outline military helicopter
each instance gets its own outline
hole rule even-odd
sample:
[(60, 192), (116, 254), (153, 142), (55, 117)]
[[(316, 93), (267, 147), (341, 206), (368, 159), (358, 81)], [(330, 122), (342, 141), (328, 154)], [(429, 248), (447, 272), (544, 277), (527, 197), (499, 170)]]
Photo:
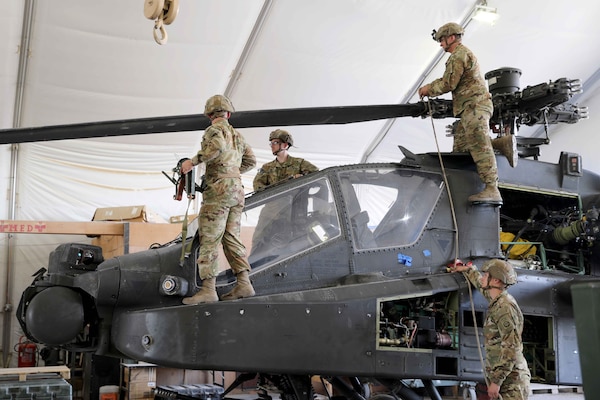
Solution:
[[(523, 340), (533, 376), (555, 384), (582, 385), (570, 286), (600, 276), (598, 210), (600, 176), (582, 169), (579, 155), (564, 152), (556, 164), (533, 160), (542, 141), (519, 140), (519, 149), (524, 156), (513, 170), (502, 156), (497, 158), (503, 205), (469, 204), (467, 197), (482, 187), (469, 154), (445, 153), (414, 154), (400, 146), (404, 158), (396, 163), (361, 164), (332, 167), (248, 195), (242, 225), (252, 269), (250, 276), (257, 295), (251, 298), (190, 306), (181, 305), (181, 299), (200, 290), (195, 263), (199, 242), (193, 224), (175, 241), (141, 252), (104, 260), (101, 247), (75, 243), (61, 244), (51, 253), (47, 271), (42, 269), (24, 292), (16, 314), (25, 334), (32, 340), (53, 347), (138, 360), (176, 368), (245, 372), (225, 392), (254, 377), (279, 389), (284, 400), (312, 398), (311, 376), (320, 375), (343, 397), (364, 400), (371, 396), (367, 383), (375, 383), (388, 389), (385, 398), (417, 399), (424, 389), (432, 399), (442, 399), (437, 388), (445, 382), (484, 382), (480, 352), (487, 301), (477, 293), (472, 293), (462, 274), (448, 274), (446, 266), (458, 258), (480, 264), (492, 258), (507, 258), (517, 269), (519, 283), (510, 288), (526, 318)], [(519, 91), (513, 69), (500, 69), (490, 76), (496, 79), (490, 87), (495, 105), (492, 129), (512, 135), (520, 125), (576, 122), (587, 115), (587, 109), (565, 103), (579, 88), (578, 82), (563, 78)], [(451, 118), (451, 101), (431, 100), (412, 104), (379, 106), (237, 112), (231, 121), (237, 127), (340, 123), (401, 116)], [(16, 130), (15, 136), (25, 141), (203, 129), (209, 122), (199, 115)], [(197, 195), (194, 175), (180, 175), (176, 166), (173, 179), (177, 197)], [(216, 278), (219, 295), (232, 289), (235, 277), (227, 270)], [(0, 137), (8, 141), (14, 132), (5, 132)]]

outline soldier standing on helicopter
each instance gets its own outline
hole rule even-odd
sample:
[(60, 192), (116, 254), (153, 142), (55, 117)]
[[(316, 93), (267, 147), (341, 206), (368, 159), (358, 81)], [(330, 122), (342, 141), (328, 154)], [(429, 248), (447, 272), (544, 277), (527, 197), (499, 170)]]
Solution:
[(235, 299), (254, 296), (255, 292), (249, 279), (248, 273), (251, 269), (246, 256), (246, 249), (240, 239), (240, 222), (245, 200), (241, 175), (256, 166), (256, 158), (251, 148), (246, 142), (243, 136), (229, 124), (228, 120), (234, 109), (230, 100), (222, 95), (214, 95), (207, 100), (204, 113), (211, 121), (211, 125), (206, 129), (202, 140), (201, 149), (193, 158), (182, 163), (181, 169), (184, 174), (192, 170), (194, 166), (204, 162), (206, 166), (205, 179), (207, 186), (203, 193), (199, 217), (199, 231), (200, 247), (197, 262), (199, 275), (203, 283), (200, 291), (193, 296), (182, 299), (184, 304), (194, 304), (214, 302), (219, 300), (215, 287), (218, 271), (218, 246), (222, 243), (225, 256), (237, 278), (236, 285), (232, 291), (222, 296), (223, 300)]
[(458, 262), (450, 267), (451, 272), (464, 272), (469, 281), (478, 289), (489, 302), (488, 311), (484, 325), (485, 371), (488, 388), (488, 396), (493, 400), (498, 399), (501, 394), (501, 400), (528, 400), (530, 381), (531, 377), (527, 362), (523, 354), (522, 334), (524, 321), (523, 315), (514, 297), (507, 292), (507, 287), (517, 282), (517, 278), (512, 266), (507, 262), (496, 258), (483, 264), (481, 273), (470, 263), (465, 264)]
[[(498, 188), (498, 171), (492, 143), (489, 134), (489, 121), (493, 112), (493, 104), (475, 56), (462, 42), (463, 29), (461, 25), (454, 23), (448, 23), (433, 32), (432, 36), (446, 52), (452, 53), (446, 63), (446, 67), (443, 77), (436, 80), (418, 89), (419, 97), (435, 97), (448, 92), (452, 92), (454, 116), (459, 118), (454, 137), (453, 152), (469, 152), (474, 160), (479, 175), (485, 186), (482, 192), (469, 196), (468, 201), (475, 203), (485, 203), (502, 204), (502, 198)], [(499, 150), (506, 155), (512, 167), (516, 161), (514, 155), (516, 144), (513, 135), (508, 135), (507, 140), (502, 141)]]

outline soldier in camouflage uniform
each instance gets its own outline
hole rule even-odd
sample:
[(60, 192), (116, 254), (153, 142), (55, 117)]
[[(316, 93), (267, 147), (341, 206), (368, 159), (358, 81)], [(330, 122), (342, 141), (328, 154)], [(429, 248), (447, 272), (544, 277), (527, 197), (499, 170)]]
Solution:
[(293, 157), (288, 154), (288, 149), (293, 146), (293, 136), (283, 129), (278, 129), (270, 133), (269, 140), (272, 152), (276, 159), (263, 165), (258, 171), (254, 179), (253, 184), (254, 191), (258, 191), (262, 190), (268, 186), (276, 184), (282, 181), (299, 177), (319, 170), (316, 166), (309, 162), (301, 158)]
[[(253, 182), (253, 187), (255, 191), (259, 191), (283, 181), (300, 177), (309, 173), (318, 171), (318, 167), (303, 158), (289, 156), (288, 149), (293, 146), (293, 138), (291, 134), (284, 130), (278, 129), (270, 133), (269, 138), (272, 153), (276, 159), (263, 165), (258, 171)], [(285, 197), (274, 201), (270, 201), (261, 211), (253, 236), (252, 243), (252, 250), (258, 248), (262, 245), (268, 245), (273, 238), (269, 233), (269, 230), (272, 226), (273, 222), (278, 220), (282, 212), (290, 207), (289, 201)]]
[(486, 262), (482, 267), (482, 274), (471, 263), (463, 264), (459, 262), (451, 268), (451, 272), (464, 272), (468, 279), (483, 295), (489, 302), (488, 313), (484, 324), (485, 370), (488, 389), (488, 395), (491, 399), (514, 400), (528, 399), (531, 374), (523, 354), (522, 335), (524, 318), (515, 298), (506, 291), (507, 287), (517, 282), (516, 275), (511, 265), (503, 260), (494, 259)]
[(475, 55), (466, 47), (461, 42), (464, 31), (460, 25), (455, 23), (449, 23), (442, 26), (438, 31), (434, 31), (434, 38), (446, 52), (452, 53), (446, 63), (446, 67), (443, 77), (436, 80), (418, 89), (419, 96), (435, 97), (448, 92), (452, 92), (454, 116), (460, 118), (455, 132), (453, 152), (469, 152), (475, 162), (478, 173), (486, 188), (480, 193), (469, 196), (468, 200), (473, 203), (485, 203), (502, 204), (502, 198), (497, 186), (498, 177), (496, 160), (489, 133), (489, 121), (493, 113), (493, 104), (482, 75)]
[(201, 145), (201, 149), (193, 158), (182, 163), (181, 169), (184, 174), (191, 171), (194, 166), (204, 162), (206, 167), (205, 172), (205, 180), (207, 187), (203, 192), (201, 208), (199, 214), (199, 229), (200, 249), (197, 261), (199, 274), (202, 281), (202, 287), (196, 295), (182, 299), (184, 304), (195, 304), (219, 301), (215, 287), (218, 271), (218, 245), (222, 244), (225, 256), (237, 278), (236, 285), (232, 291), (222, 296), (223, 300), (254, 296), (255, 292), (250, 282), (248, 274), (250, 266), (246, 257), (246, 250), (240, 239), (240, 222), (244, 204), (244, 190), (241, 180), (241, 175), (256, 166), (256, 158), (251, 148), (246, 142), (243, 136), (229, 124), (228, 119), (234, 110), (232, 103), (226, 96), (216, 95), (207, 100), (204, 113), (211, 121), (211, 125), (205, 131)]

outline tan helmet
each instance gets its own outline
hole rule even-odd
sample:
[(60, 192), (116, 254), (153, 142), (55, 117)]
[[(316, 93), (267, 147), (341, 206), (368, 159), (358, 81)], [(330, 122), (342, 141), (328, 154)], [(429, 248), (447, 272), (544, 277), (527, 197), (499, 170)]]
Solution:
[(498, 259), (493, 259), (484, 263), (482, 267), (482, 272), (488, 272), (491, 277), (498, 279), (508, 286), (512, 285), (517, 283), (517, 277), (515, 272), (511, 264), (505, 261)]
[(216, 112), (225, 111), (232, 113), (235, 111), (232, 103), (226, 96), (222, 95), (215, 95), (210, 97), (206, 102), (204, 113), (207, 116)]
[(444, 37), (452, 35), (460, 35), (464, 34), (464, 30), (461, 25), (453, 22), (443, 24), (437, 31), (433, 30), (432, 36), (434, 40), (438, 42)]
[(288, 132), (284, 130), (280, 129), (271, 132), (269, 136), (269, 141), (271, 141), (275, 139), (280, 139), (283, 143), (287, 143), (291, 148), (293, 145), (293, 139), (292, 135)]

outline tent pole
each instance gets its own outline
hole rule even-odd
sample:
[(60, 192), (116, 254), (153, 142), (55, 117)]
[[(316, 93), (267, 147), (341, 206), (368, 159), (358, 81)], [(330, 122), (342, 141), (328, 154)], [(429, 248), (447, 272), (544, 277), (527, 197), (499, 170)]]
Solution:
[[(18, 71), (13, 119), (13, 128), (21, 127), (22, 109), (28, 62), (30, 50), (30, 38), (32, 31), (33, 18), (35, 13), (35, 4), (36, 0), (27, 0), (24, 4), (23, 18)], [(15, 239), (14, 235), (9, 233), (6, 242), (6, 265), (5, 288), (5, 302), (3, 306), (2, 361), (4, 367), (8, 366), (12, 352), (11, 340), (13, 308), (12, 304), (13, 270), (15, 257), (14, 252), (15, 244), (13, 243)], [(8, 218), (13, 221), (16, 217), (16, 196), (18, 177), (18, 168), (19, 144), (11, 144), (11, 159), (9, 191)]]

